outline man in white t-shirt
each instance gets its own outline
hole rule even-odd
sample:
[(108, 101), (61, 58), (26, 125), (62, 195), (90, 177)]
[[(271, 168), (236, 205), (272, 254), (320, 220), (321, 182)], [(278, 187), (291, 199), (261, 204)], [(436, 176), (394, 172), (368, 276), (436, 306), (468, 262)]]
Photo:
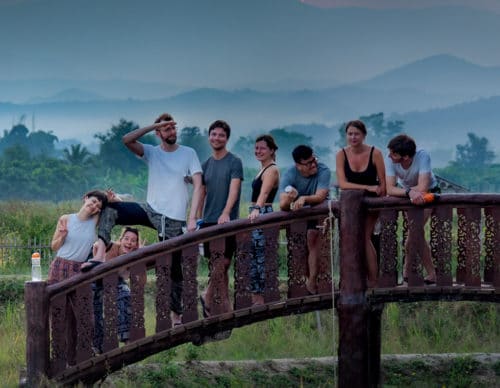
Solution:
[[(436, 178), (433, 173), (431, 167), (430, 155), (424, 150), (417, 150), (415, 141), (410, 137), (404, 134), (392, 138), (388, 144), (389, 153), (385, 161), (386, 171), (386, 187), (387, 195), (392, 196), (405, 197), (409, 198), (412, 204), (419, 205), (425, 204), (423, 195), (430, 192), (436, 192), (440, 191)], [(426, 284), (434, 284), (436, 279), (436, 274), (434, 266), (432, 262), (430, 248), (426, 241), (422, 254), (422, 263), (427, 271)], [(426, 209), (424, 215), (424, 222), (427, 222), (431, 214), (431, 209)], [(405, 261), (403, 276), (405, 281), (407, 278), (408, 270), (407, 266), (408, 261)]]
[[(158, 231), (158, 236), (161, 241), (181, 235), (186, 227), (188, 232), (196, 230), (196, 211), (200, 205), (202, 184), (201, 165), (194, 149), (177, 144), (177, 132), (176, 123), (170, 114), (166, 113), (158, 117), (152, 125), (132, 131), (123, 136), (123, 143), (134, 153), (147, 163), (148, 170), (147, 203), (127, 202), (111, 202), (101, 213), (98, 228), (98, 240), (95, 260), (101, 260), (111, 239), (111, 229), (116, 225), (142, 225), (154, 228)], [(182, 307), (181, 303), (182, 283), (182, 272), (180, 255), (174, 254), (172, 258), (172, 266), (171, 270), (172, 282), (171, 307), (174, 325), (181, 323)], [(137, 139), (154, 130), (161, 143), (156, 146), (141, 143)], [(189, 201), (188, 182), (187, 177), (192, 177), (193, 191), (190, 212), (186, 222), (186, 213)]]

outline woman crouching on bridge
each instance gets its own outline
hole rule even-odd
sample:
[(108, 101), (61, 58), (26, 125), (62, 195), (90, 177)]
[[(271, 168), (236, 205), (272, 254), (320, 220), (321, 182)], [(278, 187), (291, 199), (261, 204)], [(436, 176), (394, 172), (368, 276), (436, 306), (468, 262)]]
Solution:
[[(117, 298), (118, 316), (117, 329), (119, 340), (124, 343), (128, 343), (131, 320), (130, 289), (127, 282), (130, 276), (130, 272), (124, 269), (119, 272), (117, 291)], [(104, 259), (108, 261), (120, 256), (137, 250), (140, 246), (140, 242), (139, 229), (127, 226), (122, 229), (120, 237), (117, 242), (112, 242), (107, 249)], [(98, 285), (96, 284), (94, 288), (94, 318), (95, 322), (94, 337), (94, 345), (96, 352), (102, 353), (102, 349), (104, 337), (103, 322), (103, 288), (102, 283)], [(98, 247), (94, 243), (94, 254)]]
[[(276, 158), (276, 152), (278, 148), (273, 137), (269, 135), (263, 135), (256, 138), (255, 149), (255, 157), (261, 164), (261, 169), (252, 182), (252, 190), (251, 205), (249, 209), (249, 219), (253, 221), (261, 214), (272, 212), (272, 204), (278, 191), (280, 174), (277, 166), (275, 162)], [(265, 303), (264, 298), (265, 276), (265, 238), (262, 229), (254, 229), (252, 233), (251, 270), (251, 278), (250, 291), (252, 294), (252, 305), (261, 305)]]
[[(90, 254), (94, 243), (97, 239), (96, 226), (100, 212), (107, 205), (107, 196), (105, 192), (95, 190), (85, 194), (83, 200), (83, 204), (77, 213), (67, 214), (61, 216), (58, 221), (57, 226), (51, 244), (51, 249), (56, 252), (56, 257), (51, 263), (48, 276), (48, 284), (53, 284), (69, 278), (80, 273), (82, 264), (86, 261)], [(76, 330), (76, 317), (72, 307), (75, 302), (74, 294), (70, 294), (70, 302), (66, 304), (66, 340), (68, 355), (68, 363), (71, 365), (75, 364), (75, 360), (76, 340), (75, 336)]]
[[(354, 120), (347, 123), (345, 129), (347, 142), (348, 146), (337, 152), (336, 159), (336, 172), (338, 185), (341, 189), (352, 190), (365, 190), (368, 195), (375, 196), (382, 196), (386, 195), (385, 169), (383, 156), (381, 151), (373, 146), (370, 146), (364, 143), (367, 133), (366, 127), (362, 121), (358, 120)], [(376, 251), (371, 239), (378, 216), (378, 213), (369, 213), (365, 225), (365, 243), (367, 278), (367, 287), (370, 288), (376, 287), (378, 276), (378, 268)]]

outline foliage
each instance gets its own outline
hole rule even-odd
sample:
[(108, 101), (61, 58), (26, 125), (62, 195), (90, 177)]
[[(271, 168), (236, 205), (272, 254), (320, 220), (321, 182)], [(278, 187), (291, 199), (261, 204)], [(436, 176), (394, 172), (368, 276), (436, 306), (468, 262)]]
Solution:
[[(380, 112), (365, 116), (360, 116), (359, 120), (363, 121), (367, 129), (367, 133), (368, 143), (372, 144), (380, 149), (386, 149), (388, 143), (393, 137), (403, 132), (404, 128), (404, 122), (400, 120), (388, 121), (384, 118), (384, 112)], [(345, 138), (345, 127), (347, 122), (340, 124), (337, 130), (339, 134), (339, 139), (334, 143), (338, 148), (342, 148), (346, 145)]]
[[(131, 174), (139, 173), (144, 167), (138, 158), (123, 145), (122, 138), (124, 135), (139, 128), (136, 123), (124, 119), (120, 119), (119, 123), (113, 126), (105, 133), (96, 134), (94, 137), (100, 141), (99, 152), (97, 156), (100, 165), (107, 171), (120, 171)], [(154, 135), (148, 134), (141, 139), (141, 141), (148, 144), (156, 144)]]
[(56, 156), (55, 144), (58, 140), (57, 136), (53, 135), (51, 131), (47, 132), (39, 130), (30, 133), (27, 127), (23, 123), (18, 123), (12, 127), (10, 131), (5, 130), (4, 135), (0, 140), (0, 153), (4, 152), (8, 149), (15, 147), (20, 147), (27, 150), (30, 155), (35, 156), (39, 155), (50, 156)]
[(456, 147), (456, 156), (455, 160), (452, 164), (460, 168), (473, 169), (484, 168), (491, 164), (495, 157), (495, 153), (489, 149), (489, 142), (487, 138), (478, 136), (470, 132), (467, 134), (468, 138), (468, 142), (465, 144), (458, 144)]
[[(316, 155), (321, 159), (326, 160), (330, 157), (331, 151), (329, 147), (325, 146), (314, 146), (312, 137), (299, 132), (286, 130), (281, 128), (273, 129), (268, 132), (275, 140), (278, 146), (277, 159), (278, 165), (284, 168), (293, 165), (294, 163), (291, 153), (296, 146), (302, 144), (308, 145), (312, 147)], [(245, 162), (245, 166), (254, 167), (259, 166), (258, 162), (253, 158), (249, 160), (249, 156), (254, 154), (255, 137), (251, 136), (240, 136), (232, 148), (233, 152), (243, 158)]]
[(440, 169), (436, 169), (436, 173), (443, 177), (468, 188), (472, 191), (483, 192), (500, 192), (500, 164), (491, 164), (495, 157), (495, 153), (489, 149), (489, 142), (487, 138), (483, 137), (479, 137), (472, 133), (468, 133), (468, 143), (456, 145), (457, 152), (455, 160), (451, 162), (444, 168)]
[(200, 162), (202, 163), (211, 156), (211, 148), (208, 142), (208, 132), (206, 129), (202, 134), (198, 127), (184, 127), (181, 131), (179, 143), (192, 148), (197, 152)]

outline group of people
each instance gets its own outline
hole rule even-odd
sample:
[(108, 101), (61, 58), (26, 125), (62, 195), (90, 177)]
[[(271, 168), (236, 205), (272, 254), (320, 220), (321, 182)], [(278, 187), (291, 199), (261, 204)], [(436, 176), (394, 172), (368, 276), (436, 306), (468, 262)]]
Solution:
[[(156, 229), (159, 242), (194, 230), (227, 223), (238, 218), (243, 177), (243, 161), (226, 148), (232, 130), (227, 122), (219, 119), (211, 124), (208, 131), (208, 140), (212, 150), (211, 156), (201, 164), (194, 149), (177, 143), (177, 126), (172, 116), (166, 113), (159, 116), (153, 124), (127, 133), (122, 140), (126, 147), (148, 165), (147, 200), (143, 203), (117, 200), (112, 192), (91, 191), (85, 194), (82, 207), (77, 213), (63, 216), (59, 219), (52, 243), (56, 256), (50, 267), (48, 282), (53, 283), (65, 279), (104, 261), (139, 248), (139, 232), (133, 228), (125, 228), (118, 242), (111, 242), (111, 230), (116, 225), (130, 226), (141, 225)], [(408, 197), (415, 204), (422, 204), (424, 193), (438, 187), (430, 166), (430, 156), (423, 150), (416, 151), (415, 141), (406, 135), (400, 135), (391, 140), (388, 146), (390, 152), (385, 161), (381, 151), (364, 143), (367, 132), (364, 124), (356, 119), (345, 126), (347, 146), (338, 152), (336, 159), (337, 180), (341, 189), (359, 189), (376, 196), (391, 195)], [(256, 138), (254, 154), (261, 167), (252, 182), (251, 204), (248, 217), (252, 220), (273, 211), (272, 205), (278, 194), (280, 210), (293, 211), (322, 203), (329, 197), (331, 170), (318, 160), (311, 147), (299, 144), (292, 152), (294, 165), (284, 172), (282, 178), (276, 162), (277, 144), (271, 135), (263, 135)], [(222, 291), (214, 286), (210, 280), (205, 291), (199, 297), (205, 318), (211, 315), (210, 306), (217, 302), (223, 311), (230, 311), (228, 270), (237, 246), (233, 236), (226, 239), (223, 261), (209, 271), (222, 271), (217, 276), (223, 278), (225, 286)], [(252, 234), (251, 274), (250, 289), (254, 305), (264, 304), (265, 272), (265, 238), (262, 229), (255, 229)], [(319, 232), (316, 222), (308, 222), (306, 236), (308, 252), (306, 288), (311, 295), (317, 293)], [(180, 251), (172, 256), (171, 279), (172, 283), (170, 307), (173, 325), (182, 324), (182, 287), (183, 281)], [(370, 214), (366, 224), (365, 235), (367, 283), (370, 288), (376, 285), (378, 271), (376, 253), (370, 238), (377, 219), (377, 214)], [(130, 292), (126, 282), (128, 275), (121, 272), (119, 284), (120, 311), (119, 324), (120, 340), (128, 340)], [(139, 139), (153, 130), (161, 143), (157, 146), (141, 143)], [(427, 281), (436, 281), (429, 250), (423, 261), (428, 273)], [(75, 316), (68, 310), (69, 325), (74, 325)], [(102, 333), (97, 313), (96, 318), (96, 332)], [(102, 310), (102, 302), (97, 299), (95, 310)], [(210, 256), (210, 246), (206, 243), (205, 254)], [(189, 185), (192, 185), (192, 196), (189, 202)], [(92, 248), (93, 258), (87, 261)], [(201, 225), (196, 224), (198, 219), (204, 220)]]

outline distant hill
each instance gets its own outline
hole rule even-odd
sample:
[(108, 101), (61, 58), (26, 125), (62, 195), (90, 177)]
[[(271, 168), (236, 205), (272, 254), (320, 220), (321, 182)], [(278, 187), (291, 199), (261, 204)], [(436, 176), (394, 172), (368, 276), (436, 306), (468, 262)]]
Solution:
[(380, 90), (397, 90), (402, 88), (415, 89), (425, 92), (447, 96), (453, 95), (459, 98), (467, 99), (500, 95), (500, 67), (488, 67), (480, 66), (450, 55), (438, 55), (422, 59), (389, 71), (368, 80), (357, 83), (358, 87)]
[(76, 88), (69, 88), (71, 89), (66, 89), (51, 96), (45, 97), (40, 97), (31, 99), (28, 103), (33, 104), (39, 103), (62, 102), (68, 102), (81, 101), (83, 102), (104, 100), (105, 98), (97, 93), (89, 91)]
[(419, 143), (429, 148), (443, 148), (447, 146), (453, 147), (456, 144), (464, 144), (467, 140), (467, 133), (472, 132), (480, 136), (488, 138), (490, 144), (495, 148), (495, 152), (500, 156), (500, 136), (497, 135), (500, 131), (500, 96), (496, 96), (456, 105), (444, 108), (436, 109), (420, 112), (409, 112), (402, 114), (393, 115), (391, 119), (400, 119), (404, 121), (406, 130), (418, 139)]
[[(135, 99), (129, 98), (108, 98), (112, 90), (114, 94), (126, 85), (132, 89), (153, 85), (133, 81), (123, 84), (117, 81), (107, 81), (95, 87), (88, 83), (51, 94), (36, 103), (0, 103), (0, 130), (10, 129), (12, 123), (24, 115), (35, 119), (37, 129), (52, 130), (60, 139), (77, 138), (86, 143), (92, 142), (95, 133), (106, 131), (121, 118), (134, 121), (140, 125), (151, 123), (161, 112), (171, 112), (181, 126), (197, 126), (205, 129), (214, 120), (222, 118), (231, 123), (235, 134), (230, 141), (242, 135), (301, 124), (321, 143), (333, 144), (336, 134), (331, 131), (340, 123), (363, 115), (384, 112), (387, 118), (405, 120), (407, 130), (429, 147), (454, 149), (455, 144), (466, 141), (466, 132), (472, 131), (488, 138), (496, 149), (500, 149), (500, 138), (496, 135), (500, 121), (500, 69), (478, 66), (448, 55), (441, 55), (414, 62), (361, 83), (318, 89), (269, 91), (248, 89), (228, 90), (202, 88), (181, 92), (162, 98)], [(155, 85), (156, 91), (173, 92), (167, 85)], [(110, 86), (106, 93), (101, 93), (105, 85)], [(320, 127), (311, 127), (312, 122)]]

